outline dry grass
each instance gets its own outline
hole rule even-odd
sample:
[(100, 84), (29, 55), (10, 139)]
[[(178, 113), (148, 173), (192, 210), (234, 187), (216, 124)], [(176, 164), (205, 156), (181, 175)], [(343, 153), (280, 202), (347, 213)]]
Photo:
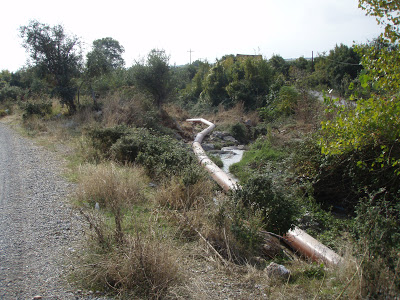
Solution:
[(144, 192), (148, 182), (144, 169), (140, 167), (121, 166), (112, 162), (95, 165), (88, 164), (81, 166), (79, 171), (81, 184), (79, 185), (76, 196), (79, 202), (88, 203), (94, 208), (95, 203), (99, 203), (100, 208), (111, 208), (117, 206), (124, 206), (142, 202), (145, 198)]
[(92, 289), (105, 291), (112, 294), (127, 298), (136, 297), (141, 297), (155, 299), (165, 298), (171, 288), (177, 285), (182, 279), (182, 274), (178, 265), (179, 252), (165, 241), (148, 234), (144, 235), (139, 233), (135, 235), (126, 237), (123, 243), (109, 251), (105, 251), (96, 244), (90, 244), (90, 249), (81, 255), (79, 263), (73, 275), (73, 277), (87, 288)]
[(128, 125), (133, 125), (137, 127), (147, 127), (155, 122), (157, 116), (157, 112), (154, 108), (150, 100), (143, 95), (138, 93), (130, 96), (126, 96), (121, 94), (116, 93), (101, 100), (103, 104), (102, 111), (102, 122), (107, 127), (123, 124)]
[(158, 189), (155, 195), (155, 200), (160, 206), (165, 207), (176, 210), (182, 210), (187, 211), (193, 209), (199, 209), (203, 208), (209, 204), (212, 200), (213, 194), (211, 188), (212, 184), (207, 178), (203, 178), (197, 182), (193, 184), (185, 185), (180, 178), (174, 177), (170, 181), (163, 184), (162, 187)]
[(239, 121), (244, 122), (250, 119), (252, 126), (256, 126), (259, 121), (259, 117), (257, 111), (247, 112), (245, 111), (243, 103), (238, 103), (232, 108), (227, 110), (220, 106), (217, 113), (204, 117), (214, 123), (220, 126), (225, 127), (231, 124), (239, 122)]

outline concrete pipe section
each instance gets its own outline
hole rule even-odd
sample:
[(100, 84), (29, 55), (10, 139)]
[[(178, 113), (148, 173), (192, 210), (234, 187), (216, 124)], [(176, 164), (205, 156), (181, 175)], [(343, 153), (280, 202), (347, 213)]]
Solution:
[[(315, 261), (322, 261), (328, 265), (338, 265), (342, 260), (342, 258), (332, 250), (315, 239), (304, 231), (297, 227), (287, 232), (284, 237), (284, 241), (293, 249), (302, 255)], [(216, 127), (213, 123), (201, 118), (194, 119), (186, 119), (187, 122), (206, 124), (208, 127), (196, 135), (195, 139), (192, 145), (192, 148), (200, 163), (209, 172), (212, 177), (226, 192), (230, 190), (239, 189), (240, 185), (230, 176), (222, 170), (209, 159), (202, 147), (201, 143), (205, 136), (211, 132)]]

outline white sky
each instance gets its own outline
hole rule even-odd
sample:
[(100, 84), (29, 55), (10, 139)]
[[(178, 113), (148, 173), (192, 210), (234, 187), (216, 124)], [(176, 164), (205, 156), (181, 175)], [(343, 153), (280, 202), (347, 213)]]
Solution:
[(33, 19), (51, 25), (62, 24), (67, 31), (76, 35), (84, 42), (86, 51), (90, 50), (93, 40), (110, 36), (119, 41), (125, 49), (124, 58), (127, 66), (131, 66), (135, 60), (146, 55), (153, 48), (163, 49), (171, 56), (170, 63), (179, 65), (189, 63), (189, 50), (193, 49), (192, 60), (200, 59), (212, 62), (226, 54), (261, 54), (267, 58), (274, 54), (278, 54), (285, 58), (311, 57), (312, 50), (315, 56), (341, 43), (351, 46), (353, 42), (362, 43), (377, 37), (381, 30), (374, 18), (365, 16), (365, 12), (358, 8), (358, 0), (248, 0), (244, 1), (228, 0), (129, 0), (98, 1), (86, 0), (53, 1), (47, 0), (18, 0), (2, 2), (0, 22), (0, 70), (5, 69), (16, 71), (24, 65), (28, 56), (22, 47), (18, 29)]

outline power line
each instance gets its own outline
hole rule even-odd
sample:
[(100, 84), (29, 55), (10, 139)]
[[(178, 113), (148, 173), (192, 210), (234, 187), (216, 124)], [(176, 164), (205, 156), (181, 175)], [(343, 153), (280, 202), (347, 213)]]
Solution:
[(327, 58), (327, 57), (322, 56), (321, 58), (324, 59), (340, 64), (348, 65), (357, 66), (361, 66), (361, 63), (356, 64), (352, 63), (350, 63), (342, 62)]

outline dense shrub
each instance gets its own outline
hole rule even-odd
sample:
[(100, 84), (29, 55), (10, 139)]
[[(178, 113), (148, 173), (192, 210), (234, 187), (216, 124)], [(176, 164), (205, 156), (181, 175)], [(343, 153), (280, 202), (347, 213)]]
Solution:
[(193, 153), (180, 142), (169, 136), (159, 134), (152, 130), (144, 128), (128, 128), (122, 125), (113, 127), (100, 129), (92, 129), (88, 134), (91, 139), (93, 147), (102, 153), (104, 157), (111, 158), (124, 163), (137, 163), (145, 166), (149, 174), (158, 178), (164, 176), (183, 175), (188, 181), (192, 180), (194, 172), (190, 176), (190, 169), (196, 166), (196, 160)]
[(233, 137), (239, 141), (241, 143), (245, 143), (249, 141), (249, 132), (244, 124), (239, 122), (240, 123), (233, 124), (230, 130), (231, 133)]
[(238, 203), (241, 201), (245, 207), (253, 207), (262, 211), (263, 222), (266, 230), (279, 234), (283, 234), (293, 227), (297, 211), (298, 211), (296, 202), (290, 197), (285, 195), (277, 189), (273, 188), (273, 183), (270, 177), (261, 174), (250, 177), (248, 181), (243, 185), (241, 189), (236, 190), (233, 194), (234, 201)]
[(182, 144), (170, 136), (160, 135), (147, 129), (141, 128), (131, 130), (129, 134), (118, 140), (111, 148), (113, 155), (118, 161), (127, 162), (135, 162), (144, 165), (151, 175), (155, 175), (156, 177), (165, 176), (169, 177), (173, 175), (179, 175), (184, 173), (185, 169), (191, 166), (196, 161), (193, 153)]
[(0, 102), (2, 102), (8, 100), (14, 100), (14, 101), (18, 99), (18, 97), (22, 95), (22, 91), (19, 87), (13, 86), (7, 85), (0, 89)]
[(400, 234), (399, 230), (400, 226), (400, 204), (399, 197), (394, 198), (383, 189), (360, 200), (356, 210), (357, 215), (354, 221), (353, 233), (355, 241), (357, 241), (358, 257), (362, 263), (364, 284), (363, 289), (364, 296), (371, 298), (391, 298), (400, 293), (400, 279), (399, 275), (400, 267)]
[(110, 149), (113, 144), (117, 142), (117, 140), (124, 136), (128, 133), (128, 128), (122, 124), (118, 126), (105, 128), (95, 128), (88, 131), (88, 135), (91, 141), (94, 148), (99, 151), (105, 156), (110, 156)]
[(23, 107), (24, 110), (23, 117), (25, 119), (35, 115), (43, 117), (52, 113), (52, 103), (50, 102), (37, 102), (39, 103), (27, 102)]

